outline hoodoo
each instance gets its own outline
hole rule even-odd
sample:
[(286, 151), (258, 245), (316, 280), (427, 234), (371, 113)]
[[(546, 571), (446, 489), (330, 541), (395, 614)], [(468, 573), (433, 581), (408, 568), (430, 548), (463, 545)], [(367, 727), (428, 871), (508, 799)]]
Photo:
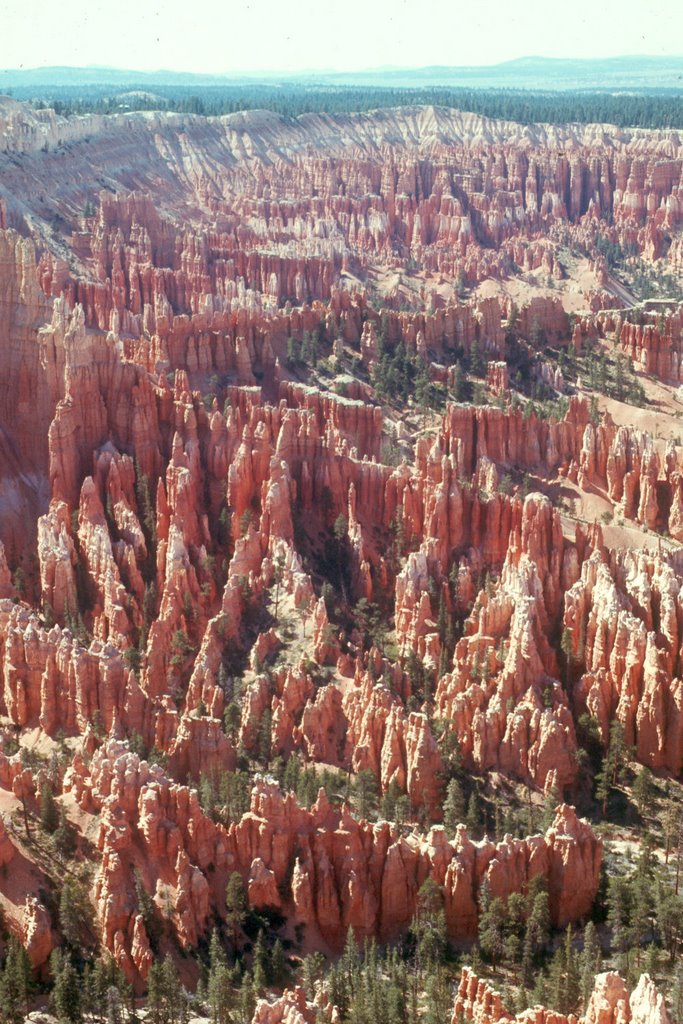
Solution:
[(132, 1021), (136, 997), (154, 1024), (182, 1023), (189, 1012), (214, 1024), (578, 1024), (666, 1024), (683, 1019), (679, 878), (683, 753), (683, 446), (681, 441), (683, 149), (677, 130), (580, 122), (527, 124), (419, 103), (346, 113), (330, 93), (328, 111), (204, 113), (126, 109), (155, 104), (133, 91), (109, 113), (0, 100), (0, 989), (12, 1022), (46, 1006), (60, 1021)]

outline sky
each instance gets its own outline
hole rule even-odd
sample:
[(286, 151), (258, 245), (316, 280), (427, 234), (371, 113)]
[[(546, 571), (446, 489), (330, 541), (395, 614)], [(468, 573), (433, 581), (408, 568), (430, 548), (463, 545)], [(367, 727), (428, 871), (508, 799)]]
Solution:
[(357, 70), (387, 66), (466, 65), (491, 64), (528, 55), (598, 58), (629, 54), (676, 55), (683, 53), (683, 0), (572, 0), (568, 4), (542, 0), (346, 0), (336, 3), (325, 0), (211, 0), (88, 0), (0, 0), (0, 68), (102, 65), (138, 70), (167, 70), (227, 74), (255, 71)]

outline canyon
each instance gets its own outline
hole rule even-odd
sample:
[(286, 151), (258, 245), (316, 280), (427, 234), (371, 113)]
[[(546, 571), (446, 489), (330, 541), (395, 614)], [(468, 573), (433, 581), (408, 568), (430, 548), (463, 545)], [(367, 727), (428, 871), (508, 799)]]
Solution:
[[(92, 943), (108, 953), (140, 995), (156, 957), (168, 953), (190, 987), (202, 973), (190, 956), (228, 925), (225, 895), (231, 876), (239, 874), (250, 910), (276, 915), (293, 955), (341, 953), (348, 935), (391, 945), (409, 933), (426, 882), (439, 889), (449, 941), (463, 951), (477, 939), (482, 892), (503, 901), (544, 884), (553, 929), (586, 923), (600, 890), (604, 840), (575, 807), (586, 804), (586, 722), (605, 757), (615, 721), (636, 764), (674, 781), (683, 775), (683, 446), (677, 422), (683, 373), (683, 301), (639, 301), (606, 258), (609, 247), (679, 276), (683, 223), (683, 140), (676, 131), (517, 124), (434, 107), (286, 118), (261, 110), (218, 117), (149, 113), (65, 117), (0, 98), (0, 901), (9, 931), (22, 940), (38, 976), (46, 977), (51, 951), (62, 946), (54, 870), (30, 836), (50, 790), (71, 832), (92, 910)], [(450, 781), (500, 779), (518, 799), (552, 813), (527, 834), (443, 821)], [(584, 1020), (668, 1024), (667, 1009), (646, 974), (631, 994), (615, 974), (600, 974)], [(515, 1017), (474, 973), (464, 971), (452, 1021), (568, 1020), (538, 1006)], [(254, 1024), (342, 1019), (296, 990), (255, 1005)], [(164, 923), (162, 940), (150, 928), (150, 912)]]

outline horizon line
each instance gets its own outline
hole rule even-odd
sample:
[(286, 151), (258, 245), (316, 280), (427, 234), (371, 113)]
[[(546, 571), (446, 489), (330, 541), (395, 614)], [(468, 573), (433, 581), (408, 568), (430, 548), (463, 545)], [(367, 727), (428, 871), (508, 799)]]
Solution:
[(564, 56), (560, 57), (537, 54), (526, 54), (488, 64), (401, 64), (383, 65), (353, 69), (333, 67), (320, 68), (282, 69), (255, 68), (230, 71), (198, 71), (176, 70), (171, 67), (143, 68), (132, 68), (115, 65), (75, 64), (46, 64), (0, 68), (0, 75), (64, 71), (112, 72), (121, 74), (158, 75), (174, 75), (198, 78), (219, 78), (224, 79), (267, 76), (295, 77), (317, 75), (359, 75), (446, 70), (491, 70), (525, 62), (535, 61), (558, 64), (565, 62), (594, 64), (627, 60), (671, 62), (683, 61), (683, 53), (667, 55), (649, 53), (639, 54), (625, 52), (617, 55), (598, 57)]

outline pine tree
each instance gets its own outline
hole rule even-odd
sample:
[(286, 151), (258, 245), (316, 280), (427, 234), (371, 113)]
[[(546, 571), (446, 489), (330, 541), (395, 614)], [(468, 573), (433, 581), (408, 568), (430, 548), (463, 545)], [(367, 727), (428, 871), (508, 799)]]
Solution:
[(528, 943), (531, 954), (535, 956), (542, 952), (547, 946), (550, 938), (550, 919), (548, 895), (544, 890), (534, 894), (532, 898), (531, 909), (527, 922), (525, 933), (525, 939)]
[(54, 846), (57, 852), (63, 857), (67, 859), (73, 856), (77, 845), (77, 833), (75, 828), (67, 818), (63, 805), (59, 810), (59, 823), (58, 827), (54, 833), (53, 840)]
[(342, 975), (345, 980), (347, 989), (353, 988), (355, 974), (360, 964), (357, 945), (352, 927), (349, 927), (343, 952), (340, 961), (340, 968)]
[(59, 909), (59, 919), (60, 929), (66, 943), (74, 950), (80, 950), (86, 937), (91, 930), (92, 914), (92, 909), (86, 893), (73, 878), (67, 877), (63, 883), (60, 896)]
[(417, 959), (421, 970), (434, 971), (444, 960), (448, 944), (444, 909), (443, 894), (433, 879), (428, 878), (421, 887), (418, 893), (415, 915), (413, 919), (412, 928), (417, 944)]
[(584, 945), (579, 964), (580, 974), (580, 992), (585, 1008), (593, 990), (595, 977), (600, 972), (602, 957), (602, 952), (597, 932), (594, 923), (589, 921), (584, 931)]
[(548, 1003), (547, 984), (543, 972), (537, 971), (534, 976), (532, 994), (532, 1005), (542, 1005)]
[(272, 582), (275, 588), (274, 607), (274, 618), (278, 619), (278, 612), (280, 592), (280, 588), (284, 579), (285, 561), (285, 557), (281, 551), (276, 558), (273, 567), (273, 573)]
[(283, 945), (280, 939), (277, 939), (273, 947), (271, 955), (270, 973), (274, 984), (278, 986), (282, 986), (286, 983), (289, 973), (287, 961), (284, 951)]
[(305, 956), (303, 962), (303, 986), (308, 1000), (312, 1002), (316, 993), (316, 983), (321, 979), (324, 967), (325, 959), (322, 953), (316, 951)]
[(101, 980), (92, 964), (86, 963), (83, 968), (81, 976), (81, 1006), (83, 1014), (86, 1016), (100, 1013), (106, 1000), (106, 985), (100, 985)]
[(481, 826), (481, 813), (479, 800), (475, 790), (470, 795), (467, 806), (467, 810), (465, 818), (465, 822), (470, 838), (477, 838), (479, 834)]
[(233, 941), (233, 947), (237, 947), (240, 932), (246, 917), (246, 897), (243, 880), (238, 872), (232, 872), (227, 883), (226, 894), (226, 920), (232, 929)]
[(602, 816), (606, 816), (608, 799), (611, 791), (610, 773), (606, 757), (599, 772), (595, 776), (595, 798), (600, 804)]
[(378, 790), (376, 777), (371, 770), (366, 769), (359, 772), (356, 778), (354, 786), (355, 809), (359, 818), (369, 819), (376, 813), (378, 802)]
[(641, 818), (645, 816), (645, 812), (651, 810), (656, 795), (656, 791), (653, 774), (648, 767), (642, 767), (635, 780), (633, 786), (633, 796)]
[(640, 969), (641, 959), (641, 953), (644, 939), (652, 933), (652, 914), (654, 909), (651, 853), (644, 844), (636, 871), (630, 885), (630, 926), (628, 940), (636, 949), (636, 964)]
[(123, 1005), (120, 992), (117, 987), (112, 985), (107, 989), (106, 998), (106, 1024), (123, 1024), (124, 1018)]
[(655, 942), (650, 942), (647, 946), (645, 950), (644, 965), (645, 971), (653, 980), (656, 978), (659, 968), (659, 949)]
[(382, 798), (380, 808), (381, 817), (385, 820), (390, 821), (394, 821), (396, 816), (396, 804), (398, 799), (401, 795), (401, 790), (396, 780), (392, 779)]
[(29, 1003), (33, 987), (31, 964), (25, 949), (16, 937), (11, 936), (8, 943), (5, 965), (0, 978), (0, 1003), (6, 1024), (19, 1024), (29, 1012)]
[(505, 947), (505, 930), (506, 920), (505, 905), (499, 897), (491, 899), (487, 895), (484, 900), (480, 914), (478, 928), (479, 944), (483, 954), (489, 960), (495, 969), (503, 954)]
[(573, 945), (573, 935), (571, 925), (566, 929), (565, 940), (565, 976), (563, 1013), (575, 1013), (581, 993), (579, 959)]
[(63, 954), (58, 950), (54, 950), (50, 960), (53, 979), (52, 1001), (55, 1013), (61, 1024), (79, 1024), (82, 1019), (81, 1002), (81, 988), (79, 978), (69, 954)]
[(609, 879), (607, 898), (607, 921), (611, 931), (611, 942), (612, 948), (623, 957), (628, 949), (629, 941), (629, 906), (630, 896), (628, 883), (626, 879), (620, 876), (614, 876)]
[(50, 783), (45, 779), (42, 783), (40, 789), (40, 823), (43, 830), (49, 834), (53, 834), (57, 830), (60, 820), (59, 809)]
[(522, 983), (525, 988), (529, 987), (533, 984), (535, 975), (534, 968), (534, 947), (532, 937), (528, 927), (525, 931), (522, 947), (521, 972)]
[(254, 1011), (256, 1004), (257, 996), (251, 974), (248, 971), (243, 977), (238, 999), (237, 1016), (238, 1024), (251, 1024)]
[(455, 778), (450, 780), (447, 787), (446, 796), (443, 807), (443, 818), (444, 826), (449, 836), (454, 837), (458, 824), (463, 822), (465, 818), (465, 801), (461, 783)]
[(148, 1009), (148, 1017), (152, 1024), (185, 1024), (188, 1017), (188, 1006), (187, 997), (179, 979), (178, 974), (170, 957), (166, 956), (163, 961), (155, 960), (151, 966), (147, 981), (148, 987), (147, 1005)]
[(449, 1019), (452, 1010), (453, 998), (452, 988), (448, 971), (441, 967), (427, 978), (425, 986), (426, 1001), (427, 1007), (425, 1016), (422, 1018), (426, 1024), (442, 1024)]
[(572, 665), (574, 660), (572, 633), (566, 628), (562, 630), (561, 643), (561, 649), (565, 666), (565, 686), (569, 686)]
[(258, 738), (257, 742), (258, 748), (258, 760), (268, 769), (272, 753), (272, 714), (270, 708), (266, 708), (262, 716), (258, 731)]
[(465, 401), (466, 393), (464, 374), (461, 363), (457, 362), (453, 365), (451, 372), (451, 385), (454, 398), (456, 402), (460, 403)]
[(254, 988), (258, 996), (262, 996), (268, 982), (268, 959), (263, 930), (259, 930), (257, 939), (253, 953), (253, 976)]
[(672, 985), (670, 995), (671, 1006), (673, 1019), (678, 1022), (683, 1021), (683, 964), (679, 961), (676, 966)]
[(234, 1003), (233, 987), (234, 979), (234, 972), (229, 968), (226, 957), (217, 932), (214, 928), (210, 942), (209, 953), (209, 971), (207, 991), (207, 1000), (210, 1014), (213, 1024), (225, 1024), (228, 1020), (230, 1011)]
[(668, 884), (664, 884), (660, 881), (657, 887), (656, 896), (656, 922), (662, 943), (668, 952), (671, 964), (675, 961), (677, 953), (683, 937), (683, 898), (677, 895), (670, 889)]
[(661, 818), (662, 829), (664, 834), (665, 846), (665, 862), (667, 866), (672, 847), (676, 845), (679, 841), (681, 830), (681, 809), (679, 801), (669, 798), (665, 803), (662, 811)]
[(151, 964), (147, 979), (147, 1009), (149, 1018), (152, 1024), (165, 1024), (165, 1020), (163, 1012), (163, 986), (162, 963), (158, 960), (154, 960)]
[(134, 876), (134, 884), (138, 908), (146, 930), (152, 951), (157, 952), (161, 934), (161, 924), (156, 906), (145, 887), (141, 876), (136, 869)]
[(475, 339), (471, 345), (469, 358), (470, 366), (470, 370), (473, 375), (479, 377), (483, 377), (485, 370), (485, 360), (480, 350), (478, 341)]
[(561, 1013), (565, 1012), (564, 1008), (566, 1003), (565, 988), (565, 972), (566, 968), (565, 949), (564, 944), (561, 944), (554, 953), (549, 967), (547, 983), (548, 991), (547, 1001), (553, 1009)]

